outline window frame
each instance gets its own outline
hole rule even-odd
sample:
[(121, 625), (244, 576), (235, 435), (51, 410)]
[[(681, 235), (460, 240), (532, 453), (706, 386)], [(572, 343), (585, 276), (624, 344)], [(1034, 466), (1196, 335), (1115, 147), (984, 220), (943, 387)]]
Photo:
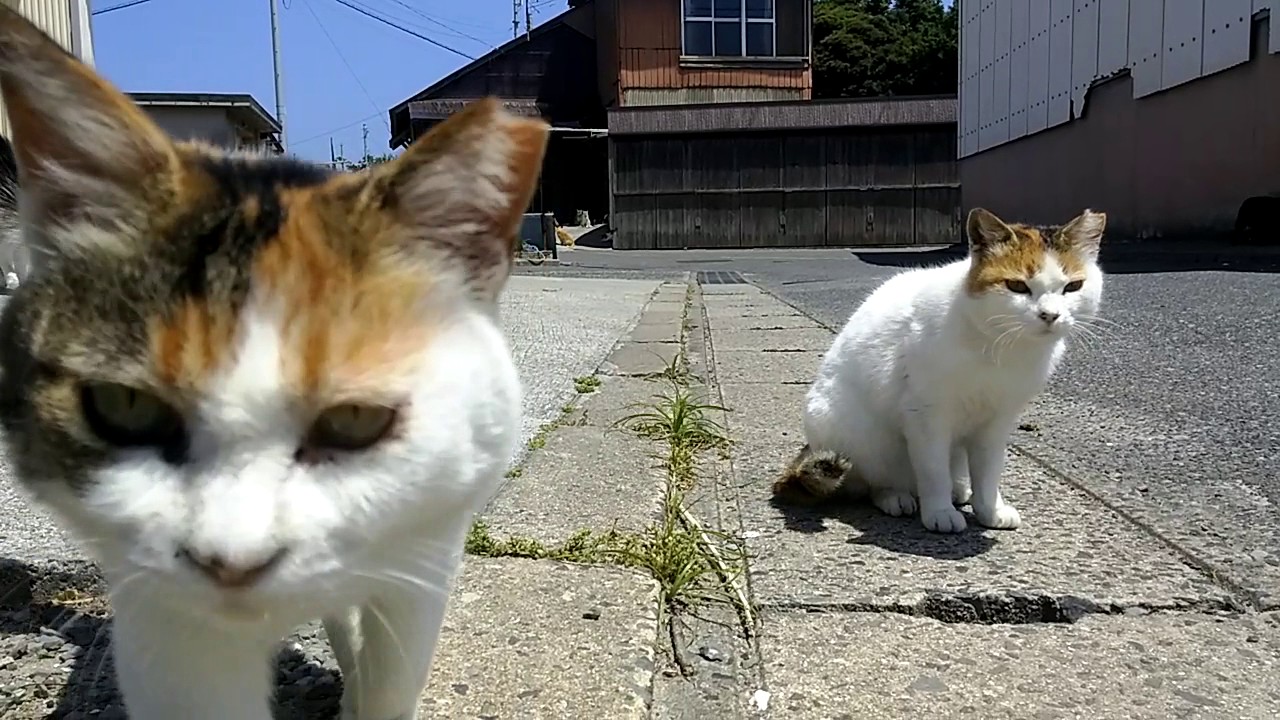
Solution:
[[(738, 0), (739, 8), (739, 16), (732, 18), (715, 18), (715, 0), (711, 0), (711, 10), (709, 16), (696, 15), (691, 17), (686, 14), (686, 0), (679, 0), (681, 21), (680, 29), (682, 57), (702, 61), (775, 61), (781, 59), (777, 52), (777, 0), (769, 0), (770, 18), (750, 18), (747, 14), (747, 0)], [(716, 55), (715, 32), (717, 24), (732, 24), (738, 26), (741, 51), (738, 55)], [(689, 53), (686, 43), (689, 23), (704, 24), (711, 26), (711, 54)], [(748, 53), (747, 29), (750, 24), (768, 24), (770, 28), (771, 53), (767, 55)]]

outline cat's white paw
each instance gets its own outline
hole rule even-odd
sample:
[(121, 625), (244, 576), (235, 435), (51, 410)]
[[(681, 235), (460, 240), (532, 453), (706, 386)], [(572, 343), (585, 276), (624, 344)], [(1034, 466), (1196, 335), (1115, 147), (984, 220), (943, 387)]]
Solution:
[(942, 533), (957, 533), (962, 532), (966, 529), (967, 525), (964, 515), (953, 506), (949, 505), (922, 509), (921, 520), (924, 527), (931, 531)]
[(978, 512), (975, 507), (975, 516), (979, 523), (988, 528), (995, 529), (1017, 529), (1021, 524), (1020, 514), (1013, 505), (1006, 503), (1000, 503), (992, 511)]
[(954, 506), (963, 506), (969, 504), (972, 496), (972, 489), (970, 483), (966, 481), (954, 481), (952, 488), (952, 501)]
[(915, 513), (917, 506), (915, 499), (909, 492), (885, 491), (874, 494), (873, 502), (881, 511), (890, 516), (897, 517), (910, 515)]

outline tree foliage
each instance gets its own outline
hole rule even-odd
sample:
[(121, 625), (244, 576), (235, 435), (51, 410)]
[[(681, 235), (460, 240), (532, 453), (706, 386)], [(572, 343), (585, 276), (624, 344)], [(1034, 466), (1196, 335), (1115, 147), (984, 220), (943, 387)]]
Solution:
[(955, 1), (947, 8), (941, 0), (815, 0), (813, 18), (814, 96), (818, 98), (937, 94), (954, 94), (957, 90), (957, 51), (958, 21)]

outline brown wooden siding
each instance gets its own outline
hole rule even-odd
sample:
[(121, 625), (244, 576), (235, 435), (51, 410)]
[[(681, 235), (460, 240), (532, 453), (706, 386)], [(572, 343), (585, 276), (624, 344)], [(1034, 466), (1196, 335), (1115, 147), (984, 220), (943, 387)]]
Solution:
[(837, 128), (707, 134), (611, 136), (613, 167), (612, 225), (615, 249), (897, 246), (951, 244), (960, 239), (960, 196), (955, 155), (955, 122), (935, 125)]
[(760, 67), (756, 65), (702, 67), (681, 64), (682, 33), (680, 14), (680, 0), (605, 0), (616, 5), (615, 19), (619, 51), (618, 87), (621, 96), (629, 89), (645, 88), (672, 89), (701, 88), (773, 88), (798, 90), (802, 99), (810, 99), (812, 90), (812, 73), (808, 62), (782, 67)]

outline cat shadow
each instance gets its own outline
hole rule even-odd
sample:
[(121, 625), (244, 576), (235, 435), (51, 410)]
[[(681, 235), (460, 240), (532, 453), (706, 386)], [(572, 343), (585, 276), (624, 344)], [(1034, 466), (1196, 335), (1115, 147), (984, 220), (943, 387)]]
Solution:
[(786, 530), (807, 534), (814, 534), (830, 531), (832, 521), (855, 530), (858, 534), (845, 541), (851, 545), (870, 545), (895, 553), (949, 561), (958, 561), (972, 558), (986, 553), (999, 543), (999, 539), (991, 536), (987, 530), (978, 526), (971, 513), (962, 508), (970, 527), (965, 532), (954, 534), (933, 533), (924, 528), (917, 517), (889, 517), (868, 503), (855, 500), (830, 501), (819, 505), (799, 507), (773, 497), (769, 502), (782, 516)]
[[(13, 658), (8, 667), (0, 666), (11, 694), (16, 689), (23, 691), (22, 716), (41, 717), (51, 720), (127, 720), (116, 679), (113, 654), (110, 647), (111, 619), (102, 595), (71, 591), (72, 587), (85, 584), (83, 571), (60, 576), (12, 559), (0, 558), (0, 657)], [(292, 643), (286, 643), (277, 655), (275, 677), (277, 688), (273, 720), (312, 720), (338, 717), (342, 680), (337, 672), (314, 661)]]

